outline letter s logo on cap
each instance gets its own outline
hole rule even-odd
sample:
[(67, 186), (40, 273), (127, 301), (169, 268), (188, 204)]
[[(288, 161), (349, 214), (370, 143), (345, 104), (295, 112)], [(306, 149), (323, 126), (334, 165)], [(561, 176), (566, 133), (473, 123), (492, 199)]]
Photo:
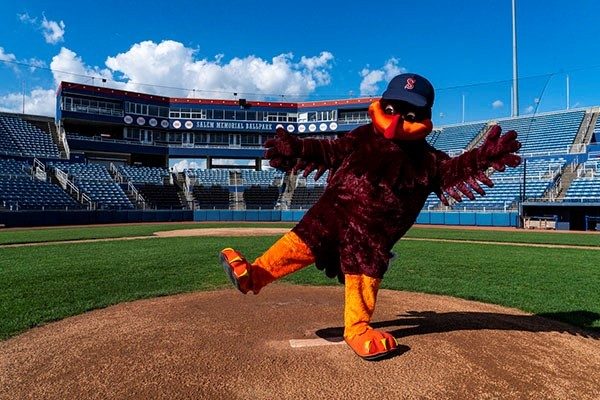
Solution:
[(406, 90), (410, 90), (414, 89), (414, 85), (416, 82), (417, 81), (413, 78), (408, 78), (404, 87)]

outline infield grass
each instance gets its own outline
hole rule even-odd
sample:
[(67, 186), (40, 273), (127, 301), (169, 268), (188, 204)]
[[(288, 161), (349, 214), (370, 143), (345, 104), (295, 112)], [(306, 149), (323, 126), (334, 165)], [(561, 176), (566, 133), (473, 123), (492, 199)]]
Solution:
[[(250, 260), (259, 255), (275, 241), (277, 237), (229, 238), (190, 237), (87, 243), (74, 243), (0, 249), (0, 339), (5, 339), (35, 326), (120, 302), (185, 292), (230, 287), (217, 260), (218, 251), (227, 246), (240, 248)], [(447, 243), (428, 241), (401, 241), (394, 249), (399, 255), (386, 275), (382, 288), (442, 294), (502, 305), (552, 317), (582, 327), (600, 332), (600, 250), (532, 248), (489, 244)], [(284, 279), (295, 284), (324, 285), (337, 284), (312, 266)], [(434, 229), (432, 234), (419, 227), (419, 235), (449, 234), (447, 229)], [(570, 235), (548, 234), (559, 239)], [(480, 231), (462, 231), (466, 236)], [(161, 225), (174, 230), (173, 225)]]

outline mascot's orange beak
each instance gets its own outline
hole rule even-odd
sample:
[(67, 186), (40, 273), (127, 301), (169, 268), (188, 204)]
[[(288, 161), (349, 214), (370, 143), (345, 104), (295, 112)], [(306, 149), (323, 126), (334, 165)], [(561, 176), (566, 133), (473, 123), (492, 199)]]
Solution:
[(386, 114), (382, 109), (379, 101), (374, 101), (369, 107), (368, 111), (375, 128), (377, 132), (381, 134), (386, 138), (392, 140), (420, 140), (425, 138), (432, 131), (433, 127), (432, 121), (429, 119), (418, 121), (406, 121), (401, 114), (393, 115)]

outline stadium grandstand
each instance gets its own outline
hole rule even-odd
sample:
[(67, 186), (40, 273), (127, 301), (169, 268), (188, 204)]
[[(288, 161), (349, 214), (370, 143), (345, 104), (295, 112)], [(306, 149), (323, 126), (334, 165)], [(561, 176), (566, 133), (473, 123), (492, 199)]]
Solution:
[[(20, 226), (102, 222), (210, 220), (296, 221), (319, 198), (327, 186), (328, 173), (315, 182), (314, 173), (305, 178), (265, 167), (262, 147), (279, 126), (300, 137), (340, 137), (358, 126), (370, 122), (367, 110), (374, 98), (360, 98), (296, 103), (263, 101), (172, 98), (63, 81), (57, 91), (56, 118), (7, 113), (0, 113), (0, 225)], [(485, 197), (444, 206), (434, 194), (430, 195), (416, 222), (427, 224), (517, 226), (573, 230), (600, 229), (600, 145), (597, 141), (600, 130), (600, 107), (590, 107), (487, 121), (480, 121), (436, 127), (427, 139), (433, 146), (454, 156), (480, 145), (487, 130), (492, 124), (500, 124), (504, 131), (516, 129), (523, 144), (520, 153), (526, 162), (503, 173), (488, 171), (495, 183)], [(183, 168), (176, 168), (177, 160), (193, 160)]]

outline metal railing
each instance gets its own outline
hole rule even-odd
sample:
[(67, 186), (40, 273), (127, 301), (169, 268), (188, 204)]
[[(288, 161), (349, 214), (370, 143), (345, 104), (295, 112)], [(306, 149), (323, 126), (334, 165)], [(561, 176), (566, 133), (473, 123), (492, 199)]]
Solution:
[(87, 194), (82, 192), (69, 178), (67, 173), (56, 167), (54, 167), (54, 173), (58, 181), (63, 189), (72, 196), (76, 198), (81, 204), (87, 205), (88, 210), (92, 210), (96, 209), (97, 205)]
[(32, 175), (37, 179), (41, 181), (46, 181), (47, 179), (47, 174), (45, 169), (45, 165), (36, 158), (34, 158), (33, 162), (32, 171)]
[(142, 209), (146, 209), (146, 201), (143, 196), (137, 189), (131, 181), (127, 181), (128, 185), (127, 189), (129, 193), (133, 196), (136, 202), (142, 206)]

